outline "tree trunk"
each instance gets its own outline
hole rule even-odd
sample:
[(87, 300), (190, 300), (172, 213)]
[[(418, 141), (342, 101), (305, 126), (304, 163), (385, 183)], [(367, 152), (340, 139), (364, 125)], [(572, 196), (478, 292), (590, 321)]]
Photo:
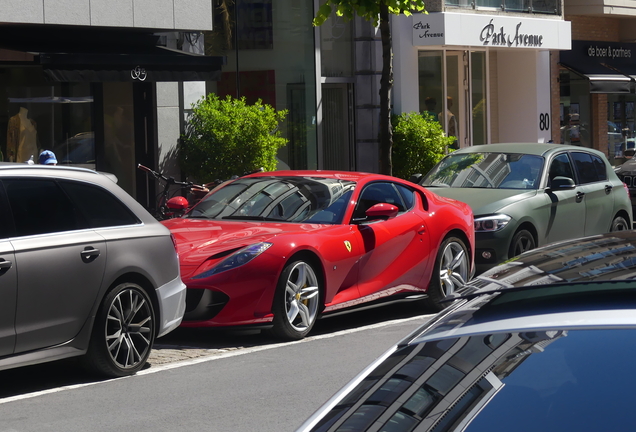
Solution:
[(380, 6), (380, 27), (382, 50), (382, 71), (379, 94), (380, 96), (380, 129), (379, 133), (380, 145), (380, 161), (379, 165), (381, 174), (392, 175), (392, 156), (391, 158), (393, 140), (392, 139), (391, 112), (391, 91), (393, 84), (392, 59), (392, 41), (389, 20), (390, 15), (388, 7), (386, 3), (382, 2)]

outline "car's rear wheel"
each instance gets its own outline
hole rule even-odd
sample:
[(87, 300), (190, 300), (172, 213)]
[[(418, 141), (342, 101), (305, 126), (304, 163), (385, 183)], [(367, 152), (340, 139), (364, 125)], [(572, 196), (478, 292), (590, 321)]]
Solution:
[(534, 249), (536, 246), (536, 242), (531, 232), (522, 228), (521, 230), (517, 231), (513, 237), (509, 250), (509, 257), (511, 258), (527, 251)]
[(311, 263), (299, 259), (286, 265), (279, 279), (272, 309), (274, 315), (272, 333), (276, 337), (287, 340), (299, 340), (306, 336), (314, 325), (318, 315), (321, 287), (317, 272)]
[(448, 237), (442, 242), (437, 255), (435, 265), (429, 286), (427, 291), (428, 297), (425, 302), (428, 308), (438, 311), (444, 309), (448, 304), (441, 301), (453, 293), (467, 282), (470, 275), (470, 264), (468, 250), (463, 240), (456, 237)]
[(610, 227), (610, 232), (621, 231), (630, 230), (629, 225), (627, 221), (624, 217), (620, 216), (616, 216), (612, 222), (611, 229)]
[(85, 364), (91, 369), (101, 374), (116, 377), (131, 375), (137, 372), (145, 365), (153, 345), (155, 337), (155, 321), (152, 303), (145, 291), (139, 285), (132, 283), (122, 283), (109, 292), (105, 297), (96, 316), (88, 351), (84, 358)]

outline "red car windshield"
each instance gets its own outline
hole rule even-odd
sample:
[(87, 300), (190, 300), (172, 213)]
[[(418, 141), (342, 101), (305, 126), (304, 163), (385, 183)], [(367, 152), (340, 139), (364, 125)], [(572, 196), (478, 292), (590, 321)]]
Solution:
[(207, 196), (184, 217), (223, 220), (253, 220), (300, 223), (338, 224), (342, 221), (347, 204), (356, 183), (351, 181), (327, 178), (309, 177), (285, 177), (270, 176), (266, 177), (250, 177), (237, 179)]

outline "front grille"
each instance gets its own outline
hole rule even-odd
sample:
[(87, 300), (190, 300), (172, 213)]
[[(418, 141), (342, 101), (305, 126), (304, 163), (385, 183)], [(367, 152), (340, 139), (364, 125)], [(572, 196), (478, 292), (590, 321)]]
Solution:
[(186, 311), (183, 320), (186, 321), (205, 321), (214, 318), (223, 308), (229, 302), (229, 297), (221, 292), (205, 289), (192, 289), (188, 288), (186, 292)]

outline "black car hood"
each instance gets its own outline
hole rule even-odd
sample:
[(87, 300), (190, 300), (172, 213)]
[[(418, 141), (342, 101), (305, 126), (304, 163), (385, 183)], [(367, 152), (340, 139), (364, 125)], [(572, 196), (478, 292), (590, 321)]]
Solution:
[(470, 281), (457, 294), (466, 294), (479, 290), (493, 290), (547, 284), (570, 282), (603, 281), (632, 279), (636, 278), (636, 231), (621, 231), (556, 243), (530, 251), (511, 259), (500, 265), (494, 267)]

